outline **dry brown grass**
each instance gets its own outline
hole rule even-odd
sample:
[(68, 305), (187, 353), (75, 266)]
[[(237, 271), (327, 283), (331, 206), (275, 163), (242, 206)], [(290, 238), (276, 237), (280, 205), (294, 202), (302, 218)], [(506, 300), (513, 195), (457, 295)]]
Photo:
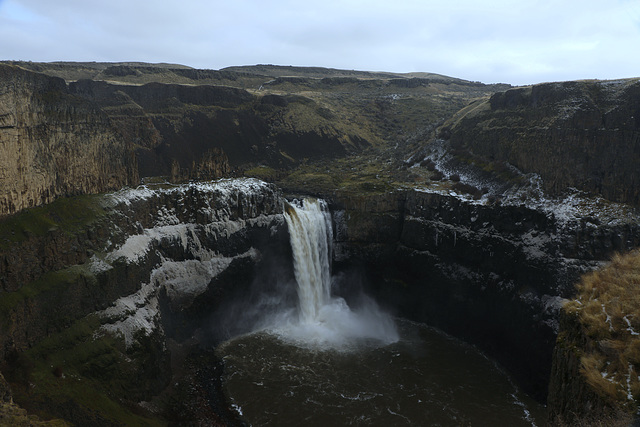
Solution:
[(623, 411), (615, 411), (608, 414), (600, 415), (596, 418), (590, 417), (576, 417), (570, 422), (566, 422), (560, 417), (550, 421), (549, 426), (560, 427), (626, 427), (633, 425), (633, 416)]
[(585, 275), (577, 286), (578, 294), (577, 299), (565, 305), (567, 310), (578, 315), (588, 337), (593, 344), (591, 349), (587, 349), (581, 359), (581, 373), (587, 382), (597, 393), (608, 401), (629, 411), (636, 411), (640, 397), (640, 380), (638, 376), (640, 369), (640, 251), (635, 251), (625, 255), (616, 255), (606, 267)]

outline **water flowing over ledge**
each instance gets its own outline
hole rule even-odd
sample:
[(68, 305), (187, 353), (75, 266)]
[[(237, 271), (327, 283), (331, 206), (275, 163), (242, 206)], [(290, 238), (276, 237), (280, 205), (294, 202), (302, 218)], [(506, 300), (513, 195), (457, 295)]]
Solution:
[(398, 341), (399, 337), (396, 326), (392, 318), (381, 310), (372, 299), (362, 296), (363, 303), (354, 309), (350, 308), (344, 299), (331, 294), (332, 279), (331, 270), (331, 262), (333, 235), (331, 218), (326, 202), (314, 199), (305, 199), (301, 201), (294, 201), (285, 206), (285, 218), (288, 226), (293, 254), (294, 271), (297, 284), (298, 305), (297, 314), (294, 309), (275, 314), (273, 323), (266, 328), (285, 340), (294, 342), (300, 345), (345, 350), (366, 342), (370, 345), (385, 345)]

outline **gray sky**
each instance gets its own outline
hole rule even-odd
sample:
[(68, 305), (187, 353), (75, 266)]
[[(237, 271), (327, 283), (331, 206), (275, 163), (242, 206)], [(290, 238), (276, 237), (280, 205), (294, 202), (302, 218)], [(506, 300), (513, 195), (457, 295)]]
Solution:
[(433, 72), (475, 81), (519, 84), (595, 78), (608, 79), (640, 76), (640, 0), (541, 0), (537, 1), (499, 0), (484, 1), (472, 0), (384, 0), (324, 0), (320, 1), (290, 0), (0, 0), (0, 59), (43, 61), (134, 61), (179, 63), (199, 68), (219, 69), (227, 66), (261, 64), (316, 66), (374, 71), (410, 72), (415, 71)]

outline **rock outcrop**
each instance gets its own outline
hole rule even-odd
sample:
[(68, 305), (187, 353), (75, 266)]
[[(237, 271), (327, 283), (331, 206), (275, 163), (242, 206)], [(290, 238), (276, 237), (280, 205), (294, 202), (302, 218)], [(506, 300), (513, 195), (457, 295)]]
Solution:
[(99, 192), (116, 189), (138, 181), (132, 150), (113, 130), (106, 115), (93, 104), (70, 94), (63, 80), (27, 71), (15, 66), (0, 65), (0, 216), (14, 213), (26, 208), (52, 202), (56, 197)]
[(83, 80), (67, 83), (62, 79), (26, 70), (18, 66), (0, 64), (0, 217), (31, 207), (46, 204), (61, 196), (98, 193), (138, 184), (141, 178), (152, 176), (168, 176), (175, 180), (213, 179), (231, 175), (238, 170), (260, 164), (287, 169), (309, 158), (340, 156), (371, 144), (362, 134), (377, 138), (369, 131), (338, 121), (311, 98), (273, 95), (262, 98), (242, 89), (224, 86), (149, 83), (144, 85), (115, 84), (102, 81)]
[(563, 300), (574, 295), (574, 284), (583, 273), (597, 267), (617, 251), (625, 251), (640, 245), (640, 228), (637, 215), (630, 211), (626, 218), (619, 217), (625, 206), (612, 207), (608, 201), (575, 198), (559, 199), (546, 207), (523, 204), (518, 198), (502, 200), (502, 204), (491, 204), (486, 197), (481, 201), (457, 192), (407, 189), (384, 194), (358, 195), (338, 195), (335, 199), (337, 239), (336, 252), (338, 259), (362, 264), (373, 285), (373, 291), (380, 301), (401, 316), (434, 325), (476, 344), (497, 360), (511, 372), (525, 390), (543, 402), (546, 398), (554, 345), (559, 326), (559, 315)]
[(488, 169), (500, 169), (505, 161), (526, 173), (536, 172), (543, 178), (545, 189), (556, 196), (570, 187), (601, 195), (609, 200), (640, 205), (640, 81), (632, 79), (615, 81), (585, 81), (543, 84), (496, 93), (487, 100), (478, 102), (459, 113), (441, 131), (443, 137), (449, 139), (461, 158), (468, 162), (476, 162)]
[(640, 339), (637, 331), (640, 327), (638, 300), (638, 279), (640, 272), (640, 254), (637, 250), (623, 255), (617, 255), (602, 268), (583, 276), (577, 285), (577, 296), (564, 305), (561, 315), (561, 326), (555, 347), (548, 405), (550, 422), (560, 421), (572, 425), (583, 425), (595, 420), (607, 425), (630, 425), (638, 413), (640, 390), (640, 378), (637, 373), (640, 368)]

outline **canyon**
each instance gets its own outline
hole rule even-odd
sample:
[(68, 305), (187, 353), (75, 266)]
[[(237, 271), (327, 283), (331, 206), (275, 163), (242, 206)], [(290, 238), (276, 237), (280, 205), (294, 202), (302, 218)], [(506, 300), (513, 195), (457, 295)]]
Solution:
[(217, 71), (144, 64), (0, 63), (0, 216), (0, 354), (4, 402), (16, 401), (31, 414), (81, 424), (106, 425), (194, 421), (205, 418), (220, 424), (242, 424), (218, 388), (222, 362), (206, 349), (249, 328), (252, 312), (235, 312), (233, 301), (256, 298), (256, 285), (265, 293), (282, 280), (293, 280), (293, 267), (282, 267), (291, 256), (283, 206), (294, 197), (309, 195), (327, 200), (335, 232), (333, 252), (333, 271), (365, 278), (340, 290), (346, 299), (361, 286), (395, 316), (431, 325), (477, 346), (506, 369), (522, 389), (550, 408), (550, 422), (597, 418), (619, 408), (584, 385), (558, 384), (559, 372), (580, 372), (575, 359), (555, 348), (558, 335), (580, 335), (582, 325), (566, 320), (562, 304), (576, 296), (575, 285), (583, 274), (605, 265), (614, 253), (630, 251), (640, 245), (639, 199), (640, 109), (639, 80), (552, 83), (523, 88), (469, 82), (433, 74), (408, 75), (272, 66), (238, 67)]

